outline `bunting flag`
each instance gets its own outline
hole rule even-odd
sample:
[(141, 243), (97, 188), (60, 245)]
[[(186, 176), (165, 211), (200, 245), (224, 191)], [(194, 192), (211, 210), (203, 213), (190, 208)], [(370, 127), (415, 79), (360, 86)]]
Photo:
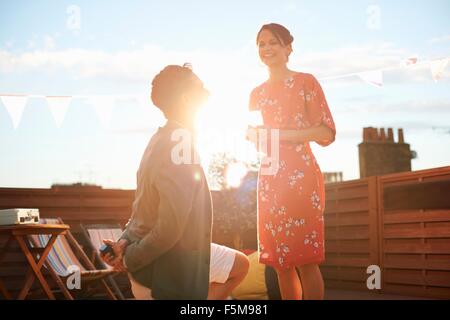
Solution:
[(371, 84), (378, 87), (382, 87), (383, 85), (383, 74), (382, 70), (372, 70), (374, 71), (369, 71), (356, 74), (361, 78), (361, 79), (367, 83)]
[(410, 57), (405, 59), (402, 61), (402, 65), (406, 67), (411, 66), (417, 64), (418, 60), (418, 59), (415, 55), (414, 57)]
[(109, 128), (111, 119), (112, 112), (115, 105), (116, 97), (112, 96), (92, 96), (88, 98), (89, 102), (94, 108), (97, 114), (99, 120), (103, 128)]
[(145, 121), (151, 121), (155, 123), (163, 124), (165, 122), (165, 118), (163, 114), (158, 108), (153, 105), (151, 101), (149, 96), (141, 95), (140, 96), (136, 96), (136, 100), (142, 111), (144, 119), (146, 117)]
[(57, 127), (60, 128), (63, 122), (72, 98), (71, 96), (47, 96), (46, 99), (52, 115), (55, 121)]
[(139, 106), (145, 109), (149, 109), (147, 108), (152, 107), (152, 103), (149, 96), (141, 95), (137, 96), (136, 95), (135, 99)]
[(28, 98), (27, 96), (4, 95), (0, 97), (2, 102), (6, 108), (12, 120), (13, 124), (13, 128), (16, 129), (18, 126), (20, 122), (23, 112), (25, 106), (27, 102)]
[(442, 78), (444, 74), (444, 72), (449, 62), (449, 59), (440, 59), (442, 60), (438, 60), (432, 61), (430, 63), (430, 69), (432, 76), (433, 80), (436, 82)]

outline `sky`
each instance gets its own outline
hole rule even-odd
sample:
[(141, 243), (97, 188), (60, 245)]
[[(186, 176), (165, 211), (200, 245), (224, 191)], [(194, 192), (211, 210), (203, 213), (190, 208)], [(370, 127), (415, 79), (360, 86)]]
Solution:
[[(450, 2), (446, 0), (414, 1), (253, 1), (88, 1), (0, 0), (0, 94), (30, 94), (17, 129), (5, 107), (0, 101), (0, 187), (48, 188), (54, 183), (94, 183), (107, 188), (133, 189), (136, 185), (136, 173), (145, 146), (157, 127), (164, 124), (164, 118), (148, 99), (151, 80), (165, 65), (189, 62), (211, 92), (210, 99), (199, 117), (200, 150), (204, 167), (215, 152), (227, 151), (243, 161), (252, 158), (252, 151), (243, 138), (248, 99), (251, 89), (267, 79), (267, 70), (259, 60), (255, 43), (256, 34), (262, 24), (275, 21), (288, 27), (295, 39), (289, 67), (294, 70), (312, 73), (320, 80), (337, 127), (336, 142), (326, 148), (310, 143), (322, 171), (330, 172), (341, 171), (345, 180), (359, 179), (358, 145), (362, 139), (362, 127), (404, 128), (406, 141), (419, 156), (412, 160), (412, 169), (417, 170), (450, 165), (450, 65), (439, 82), (432, 80), (428, 60), (450, 57)], [(44, 96), (73, 96), (61, 126), (56, 125)], [(340, 76), (387, 67), (384, 73), (384, 85), (380, 88), (364, 82), (356, 76)], [(97, 115), (96, 110), (107, 104), (113, 108), (109, 121)], [(412, 56), (418, 57), (419, 64), (408, 68), (401, 67), (401, 60)]]

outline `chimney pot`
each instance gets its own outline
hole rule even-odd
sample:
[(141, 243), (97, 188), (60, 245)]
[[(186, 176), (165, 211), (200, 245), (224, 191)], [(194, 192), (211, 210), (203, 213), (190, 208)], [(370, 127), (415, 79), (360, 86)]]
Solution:
[(398, 143), (404, 143), (404, 137), (403, 130), (404, 129), (400, 128), (398, 130)]
[(369, 131), (368, 129), (370, 128), (363, 128), (363, 142), (368, 142), (369, 140)]
[(385, 142), (386, 142), (386, 135), (385, 130), (384, 128), (380, 128), (380, 141)]
[(373, 142), (378, 140), (378, 135), (377, 128), (375, 128), (371, 127), (370, 130), (370, 140)]
[(388, 132), (387, 141), (392, 142), (394, 142), (393, 131), (393, 129), (392, 128), (388, 128)]

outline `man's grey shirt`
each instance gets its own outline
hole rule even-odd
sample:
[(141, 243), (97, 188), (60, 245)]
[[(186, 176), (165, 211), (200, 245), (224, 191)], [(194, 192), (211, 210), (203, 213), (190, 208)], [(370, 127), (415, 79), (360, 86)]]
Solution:
[[(196, 163), (178, 164), (172, 160), (172, 150), (181, 141), (172, 141), (172, 135), (175, 130), (185, 130), (176, 123), (168, 121), (166, 125), (158, 130), (151, 139), (143, 155), (137, 175), (137, 187), (134, 201), (132, 207), (132, 215), (122, 236), (130, 242), (125, 252), (124, 261), (128, 269), (137, 279), (141, 278), (144, 285), (154, 288), (150, 280), (157, 272), (160, 277), (174, 283), (167, 284), (159, 283), (168, 290), (183, 291), (179, 286), (208, 285), (211, 235), (212, 211), (211, 195), (202, 166)], [(172, 270), (156, 270), (148, 267), (153, 264), (158, 266), (158, 259), (162, 260), (160, 265)], [(199, 288), (200, 296), (186, 297), (196, 299), (204, 295), (204, 288)], [(191, 154), (194, 161), (196, 152), (192, 145)], [(191, 278), (184, 280), (180, 275)], [(171, 263), (179, 264), (170, 267)], [(173, 276), (179, 280), (172, 280)]]

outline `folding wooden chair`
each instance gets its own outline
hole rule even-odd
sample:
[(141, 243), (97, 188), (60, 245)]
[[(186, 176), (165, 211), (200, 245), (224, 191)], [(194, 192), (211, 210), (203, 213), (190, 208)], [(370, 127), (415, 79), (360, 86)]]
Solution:
[[(91, 247), (92, 253), (92, 261), (99, 264), (103, 268), (108, 269), (112, 269), (112, 267), (104, 263), (100, 256), (100, 248), (103, 244), (103, 239), (109, 239), (117, 242), (120, 238), (123, 232), (122, 227), (118, 224), (88, 224), (90, 225), (80, 224), (81, 228), (87, 240)], [(121, 299), (125, 299), (125, 298), (116, 281), (115, 282), (115, 277), (119, 275), (115, 274), (108, 277), (108, 281), (115, 291), (117, 296)], [(128, 285), (128, 277), (126, 277), (126, 281)]]
[[(80, 271), (80, 279), (83, 287), (90, 288), (95, 283), (105, 292), (108, 297), (115, 300), (117, 299), (105, 281), (105, 278), (117, 272), (111, 269), (104, 269), (100, 270), (96, 269), (94, 265), (87, 256), (69, 230), (66, 235), (59, 236), (54, 245), (47, 258), (46, 267), (52, 279), (56, 282), (66, 299), (74, 300), (73, 296), (69, 291), (65, 284), (67, 279), (72, 273), (69, 272), (71, 266), (77, 266)], [(44, 247), (50, 238), (46, 235), (34, 235), (30, 237), (31, 245), (35, 247)], [(59, 218), (57, 219), (41, 219), (40, 223), (47, 224), (61, 224), (64, 222)]]

